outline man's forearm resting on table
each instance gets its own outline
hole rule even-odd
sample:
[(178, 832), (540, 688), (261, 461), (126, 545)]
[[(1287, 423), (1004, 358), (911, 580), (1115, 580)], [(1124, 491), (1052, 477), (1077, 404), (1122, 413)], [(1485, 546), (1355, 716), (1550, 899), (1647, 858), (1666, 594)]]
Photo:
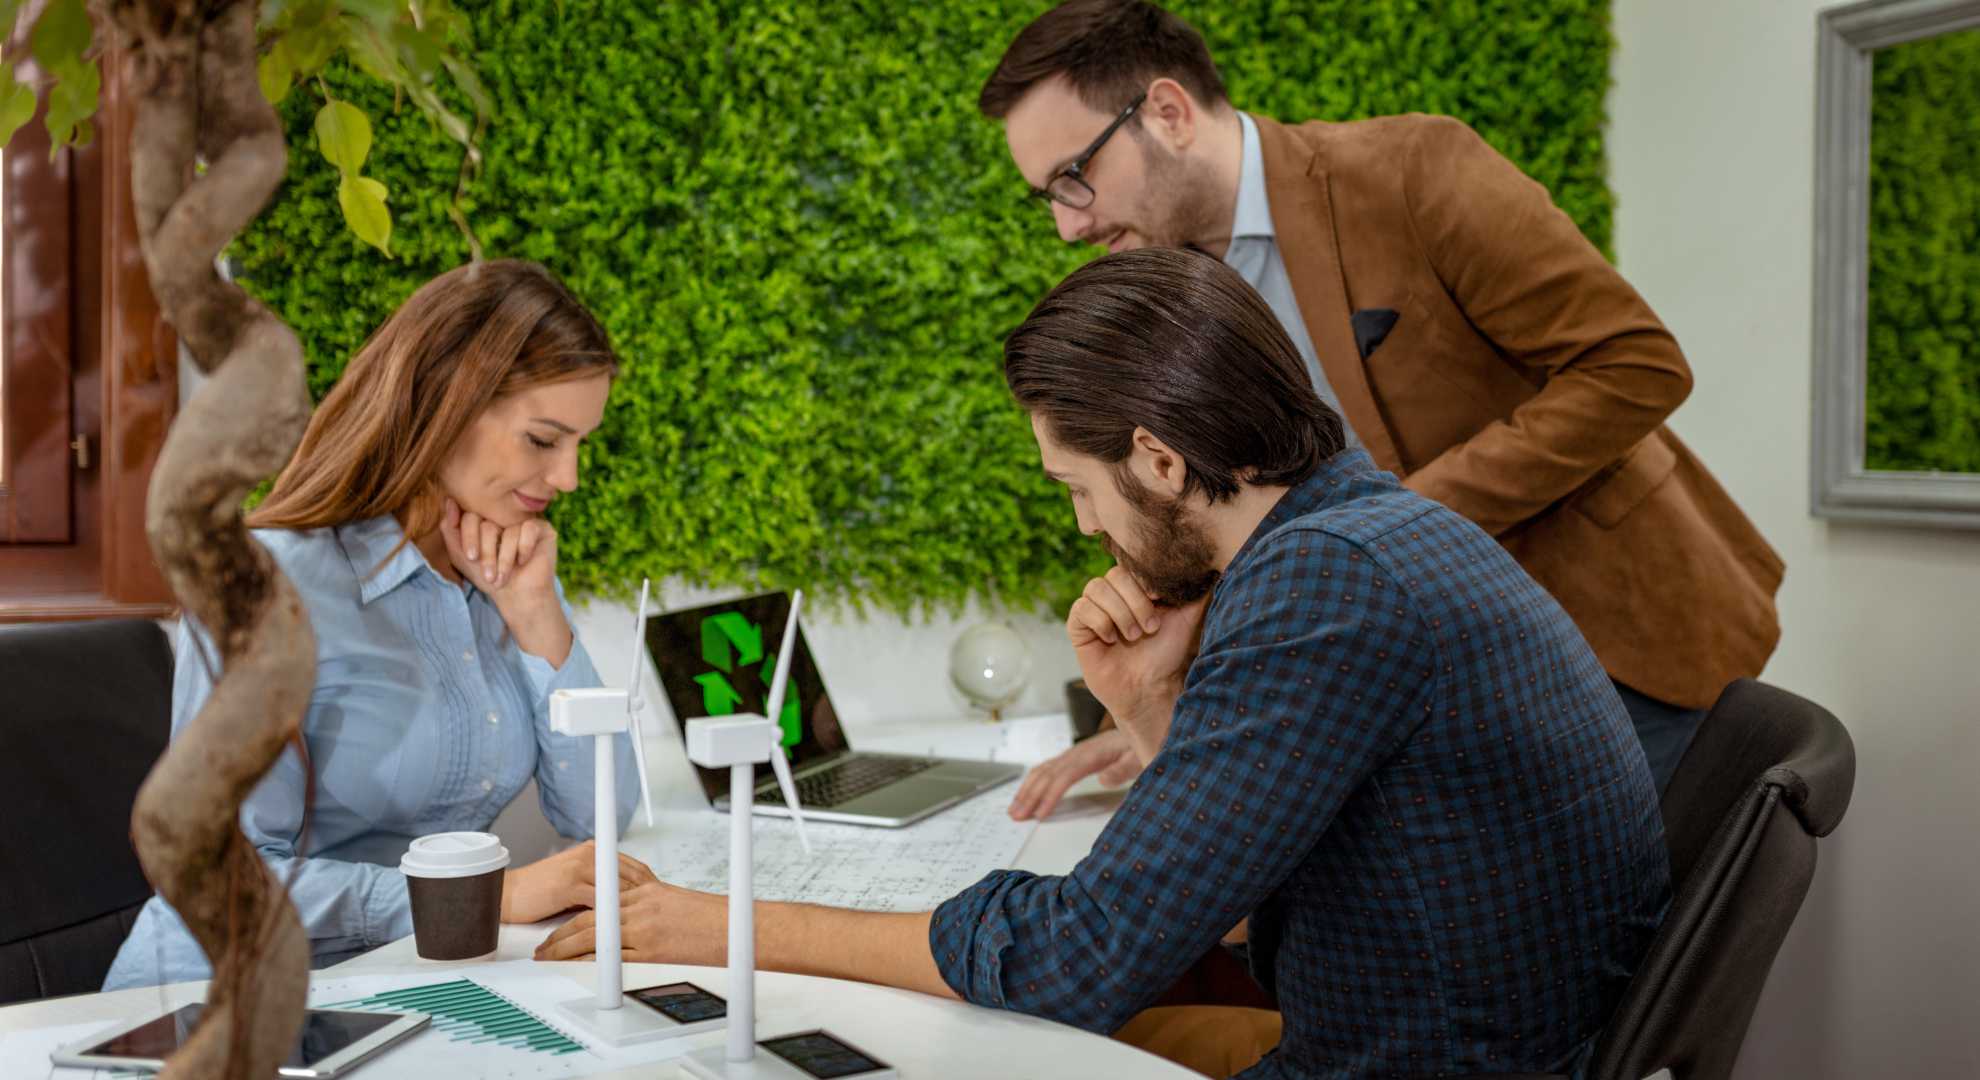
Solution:
[[(950, 998), (958, 997), (942, 977), (929, 947), (930, 912), (904, 913), (865, 912), (794, 903), (760, 902), (755, 905), (757, 966), (762, 969), (867, 982), (898, 987)], [(687, 962), (720, 965), (726, 962), (726, 919), (709, 955), (683, 959)], [(726, 906), (726, 897), (711, 897)]]

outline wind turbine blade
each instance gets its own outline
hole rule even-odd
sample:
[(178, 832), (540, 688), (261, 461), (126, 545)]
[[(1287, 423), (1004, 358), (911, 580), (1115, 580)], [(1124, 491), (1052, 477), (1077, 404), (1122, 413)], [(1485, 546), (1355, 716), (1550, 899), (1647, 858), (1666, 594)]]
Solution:
[(793, 648), (803, 594), (801, 589), (793, 593), (791, 604), (778, 653), (777, 663), (770, 688), (767, 706), (767, 716), (774, 721), (778, 719), (787, 685), (788, 675), (792, 660)]
[(795, 824), (801, 845), (807, 856), (812, 854), (790, 768), (781, 745), (772, 745), (770, 759), (791, 818)]
[[(774, 725), (778, 723), (788, 682), (803, 591), (797, 590), (793, 594), (767, 704), (767, 715)], [(796, 826), (802, 847), (808, 856), (812, 853), (789, 766), (780, 739), (770, 747), (770, 760), (791, 817)]]
[(627, 695), (628, 728), (638, 775), (642, 807), (649, 827), (655, 826), (643, 741), (643, 733), (639, 719), (643, 701), (641, 686), (643, 678), (643, 633), (650, 593), (650, 579), (644, 579), (631, 635)]

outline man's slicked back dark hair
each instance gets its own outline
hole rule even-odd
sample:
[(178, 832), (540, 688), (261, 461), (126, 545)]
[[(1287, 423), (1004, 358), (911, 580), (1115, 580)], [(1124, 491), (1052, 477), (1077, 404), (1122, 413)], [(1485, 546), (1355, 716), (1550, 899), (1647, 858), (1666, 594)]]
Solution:
[(1182, 19), (1142, 0), (1071, 0), (1043, 13), (1017, 34), (979, 94), (979, 110), (987, 117), (1002, 120), (1033, 85), (1063, 73), (1083, 103), (1102, 112), (1119, 113), (1156, 78), (1173, 78), (1208, 108), (1227, 102), (1226, 89), (1202, 37)]
[(1189, 468), (1184, 494), (1200, 491), (1213, 503), (1235, 496), (1241, 482), (1262, 486), (1292, 486), (1306, 479), (1345, 445), (1341, 417), (1319, 397), (1295, 347), (1263, 298), (1230, 267), (1208, 255), (1183, 249), (1145, 248), (1104, 256), (1075, 271), (1043, 298), (1005, 343), (1004, 375), (1015, 398), (1028, 413), (1042, 418), (1054, 441), (1074, 452), (1116, 465), (1129, 457), (1135, 428), (1144, 428), (1182, 456)]

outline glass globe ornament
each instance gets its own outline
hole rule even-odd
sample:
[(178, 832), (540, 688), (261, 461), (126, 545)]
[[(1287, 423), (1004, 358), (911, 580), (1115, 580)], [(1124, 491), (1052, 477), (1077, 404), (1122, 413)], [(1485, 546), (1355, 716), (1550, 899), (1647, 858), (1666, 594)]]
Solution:
[(1027, 685), (1032, 661), (1029, 647), (1014, 629), (1000, 622), (986, 622), (969, 627), (958, 636), (950, 650), (949, 675), (953, 687), (975, 707), (988, 713), (993, 722), (1000, 720), (1002, 710), (1016, 700)]

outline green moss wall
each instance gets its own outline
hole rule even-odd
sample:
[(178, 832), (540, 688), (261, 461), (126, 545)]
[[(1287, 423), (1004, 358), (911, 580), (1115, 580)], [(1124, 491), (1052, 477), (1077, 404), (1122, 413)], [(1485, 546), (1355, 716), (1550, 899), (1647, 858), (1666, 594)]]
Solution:
[[(567, 585), (621, 596), (643, 574), (715, 585), (805, 586), (894, 612), (950, 607), (972, 597), (1025, 608), (1066, 599), (1104, 559), (1077, 531), (1063, 494), (1040, 476), (1028, 427), (1001, 385), (999, 341), (1039, 296), (1088, 255), (1063, 246), (1006, 158), (999, 128), (975, 114), (975, 94), (1011, 36), (1042, 4), (963, 0), (791, 4), (778, 0), (497, 0), (470, 3), (478, 62), (500, 108), (466, 209), (490, 256), (528, 257), (551, 265), (603, 317), (628, 363), (602, 430), (588, 444), (582, 490), (555, 507)], [(1605, 251), (1612, 203), (1603, 180), (1602, 112), (1611, 46), (1607, 5), (1599, 0), (1405, 2), (1226, 0), (1178, 7), (1208, 36), (1240, 108), (1292, 121), (1420, 110), (1460, 115), (1548, 187)], [(333, 169), (299, 151), (278, 201), (238, 246), (247, 283), (302, 333), (319, 395), (370, 330), (422, 281), (466, 258), (466, 245), (444, 214), (459, 162), (448, 141), (357, 78), (332, 70), (329, 85), (370, 112), (379, 136), (367, 170), (391, 186), (396, 262), (358, 244), (337, 216)], [(305, 86), (284, 104), (293, 135), (301, 138), (320, 99)]]
[(1869, 304), (1866, 465), (1874, 470), (1936, 470), (1980, 472), (1980, 31), (1964, 31), (1884, 49), (1873, 56)]

